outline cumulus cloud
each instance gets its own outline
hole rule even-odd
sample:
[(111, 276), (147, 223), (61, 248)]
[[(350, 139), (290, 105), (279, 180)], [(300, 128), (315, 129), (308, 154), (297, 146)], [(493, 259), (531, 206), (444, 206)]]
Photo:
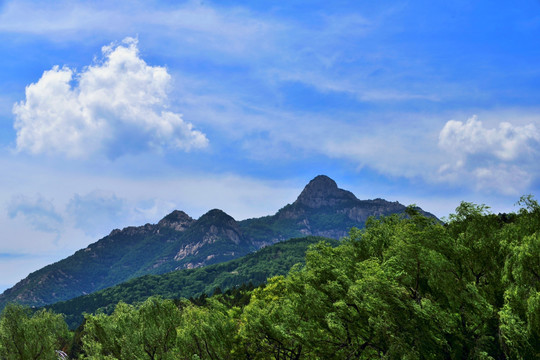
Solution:
[(29, 197), (22, 195), (14, 195), (8, 204), (7, 209), (8, 215), (11, 219), (21, 215), (30, 225), (35, 230), (47, 232), (58, 232), (63, 221), (61, 214), (57, 213), (53, 204), (50, 200), (45, 199), (40, 194), (33, 197)]
[(139, 56), (137, 40), (132, 38), (126, 38), (121, 45), (113, 44), (102, 48), (103, 59), (83, 69), (79, 72), (69, 68), (56, 66), (49, 71), (45, 71), (39, 81), (26, 87), (26, 100), (15, 104), (12, 110), (16, 118), (14, 126), (17, 132), (17, 150), (36, 154), (62, 154), (68, 157), (76, 158), (103, 151), (112, 158), (125, 154), (151, 150), (188, 150), (206, 147), (209, 141), (202, 132), (193, 129), (193, 125), (183, 120), (182, 115), (167, 110), (167, 92), (171, 78), (165, 67), (147, 65)]
[(523, 156), (533, 155), (536, 151), (535, 147), (540, 140), (540, 135), (535, 126), (531, 124), (524, 126), (514, 126), (507, 122), (500, 123), (499, 129), (488, 129), (483, 126), (482, 122), (478, 120), (477, 116), (473, 116), (464, 123), (460, 121), (451, 120), (447, 122), (441, 131), (439, 137), (439, 147), (450, 152), (457, 152), (460, 154), (472, 154), (483, 153), (491, 155), (503, 161), (511, 161)]
[(445, 152), (448, 160), (439, 169), (439, 176), (443, 179), (453, 181), (473, 181), (479, 189), (492, 190), (513, 195), (518, 194), (526, 188), (532, 180), (536, 171), (536, 160), (540, 146), (540, 134), (533, 123), (523, 126), (516, 126), (506, 122), (501, 122), (497, 128), (486, 128), (476, 115), (464, 122), (451, 120), (446, 123), (439, 135), (439, 148)]
[(83, 230), (86, 234), (91, 236), (104, 235), (111, 230), (117, 227), (125, 220), (127, 211), (129, 212), (128, 206), (125, 200), (117, 197), (114, 193), (99, 190), (95, 190), (85, 195), (75, 194), (69, 202), (67, 206), (67, 211), (74, 220), (77, 228)]

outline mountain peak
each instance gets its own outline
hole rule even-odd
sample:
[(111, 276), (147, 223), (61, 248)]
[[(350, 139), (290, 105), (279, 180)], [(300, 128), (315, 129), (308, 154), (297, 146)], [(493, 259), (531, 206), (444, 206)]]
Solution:
[(355, 195), (348, 191), (339, 188), (334, 180), (324, 175), (318, 175), (308, 183), (295, 202), (311, 208), (319, 208), (325, 206), (333, 206), (347, 202), (358, 200)]
[(229, 222), (236, 222), (235, 219), (223, 211), (219, 209), (212, 209), (206, 213), (201, 216), (198, 220), (199, 222), (203, 221), (210, 221)]
[(306, 185), (305, 189), (311, 188), (322, 187), (328, 188), (331, 189), (338, 189), (337, 183), (332, 179), (329, 177), (325, 175), (319, 175), (314, 178)]
[(159, 227), (167, 227), (172, 228), (178, 231), (182, 231), (191, 225), (194, 221), (191, 217), (184, 212), (179, 210), (175, 210), (169, 214), (157, 223)]

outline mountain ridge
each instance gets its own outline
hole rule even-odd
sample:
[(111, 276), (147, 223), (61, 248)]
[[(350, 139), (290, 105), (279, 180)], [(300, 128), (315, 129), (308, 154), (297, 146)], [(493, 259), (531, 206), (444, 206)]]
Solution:
[[(180, 269), (194, 268), (222, 262), (240, 257), (263, 247), (292, 238), (308, 236), (320, 236), (337, 239), (347, 235), (351, 227), (363, 227), (369, 216), (381, 216), (404, 212), (407, 207), (397, 202), (390, 202), (382, 199), (360, 200), (351, 192), (339, 188), (334, 180), (324, 175), (319, 175), (308, 183), (294, 202), (286, 205), (273, 215), (237, 221), (222, 210), (212, 209), (195, 220), (183, 211), (175, 210), (165, 216), (157, 223), (111, 230), (110, 234), (67, 257), (34, 272), (0, 295), (0, 310), (8, 302), (13, 301), (32, 306), (41, 306), (83, 295), (147, 274), (161, 274)], [(425, 215), (432, 216), (420, 209)]]

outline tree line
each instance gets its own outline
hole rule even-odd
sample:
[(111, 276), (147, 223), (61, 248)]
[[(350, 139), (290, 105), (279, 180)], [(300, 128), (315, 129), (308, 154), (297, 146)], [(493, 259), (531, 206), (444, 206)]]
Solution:
[(293, 267), (287, 275), (270, 278), (266, 285), (202, 298), (197, 301), (163, 299), (153, 296), (135, 306), (119, 302), (112, 314), (87, 314), (84, 322), (76, 332), (70, 334), (62, 317), (49, 310), (32, 311), (11, 303), (0, 316), (0, 359), (57, 359), (56, 350), (65, 350), (72, 358), (117, 360), (151, 359), (402, 359), (540, 359), (540, 205), (530, 196), (521, 198), (519, 211), (511, 214), (491, 214), (485, 206), (463, 202), (445, 222), (421, 216), (410, 206), (406, 216), (395, 215), (367, 221), (365, 229), (354, 229), (336, 248), (322, 241), (307, 251), (305, 265)]

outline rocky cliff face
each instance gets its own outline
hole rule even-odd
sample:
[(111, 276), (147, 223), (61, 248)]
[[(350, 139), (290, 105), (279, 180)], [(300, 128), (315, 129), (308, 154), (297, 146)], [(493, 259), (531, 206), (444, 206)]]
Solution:
[(157, 226), (162, 228), (164, 227), (173, 229), (177, 231), (183, 231), (190, 227), (196, 220), (193, 219), (183, 211), (175, 210), (173, 212), (166, 216), (158, 222)]
[(65, 300), (123, 282), (131, 278), (147, 274), (160, 274), (178, 269), (199, 267), (236, 258), (267, 245), (292, 238), (310, 235), (322, 236), (338, 239), (347, 235), (351, 227), (363, 227), (369, 216), (380, 216), (404, 212), (405, 206), (396, 202), (389, 202), (383, 199), (359, 200), (351, 192), (338, 188), (336, 182), (323, 174), (309, 182), (294, 202), (285, 206), (274, 215), (245, 220), (239, 222), (220, 210), (214, 209), (195, 220), (182, 211), (175, 210), (157, 223), (114, 230), (107, 236), (63, 260), (35, 272), (0, 295), (0, 308), (10, 301), (37, 306)]
[(174, 257), (175, 261), (179, 262), (177, 268), (191, 268), (203, 266), (214, 263), (219, 261), (223, 261), (247, 254), (250, 249), (250, 245), (244, 236), (238, 224), (235, 219), (219, 209), (214, 209), (205, 214), (198, 220), (193, 225), (189, 231), (194, 235), (190, 237), (190, 241), (182, 244)]

